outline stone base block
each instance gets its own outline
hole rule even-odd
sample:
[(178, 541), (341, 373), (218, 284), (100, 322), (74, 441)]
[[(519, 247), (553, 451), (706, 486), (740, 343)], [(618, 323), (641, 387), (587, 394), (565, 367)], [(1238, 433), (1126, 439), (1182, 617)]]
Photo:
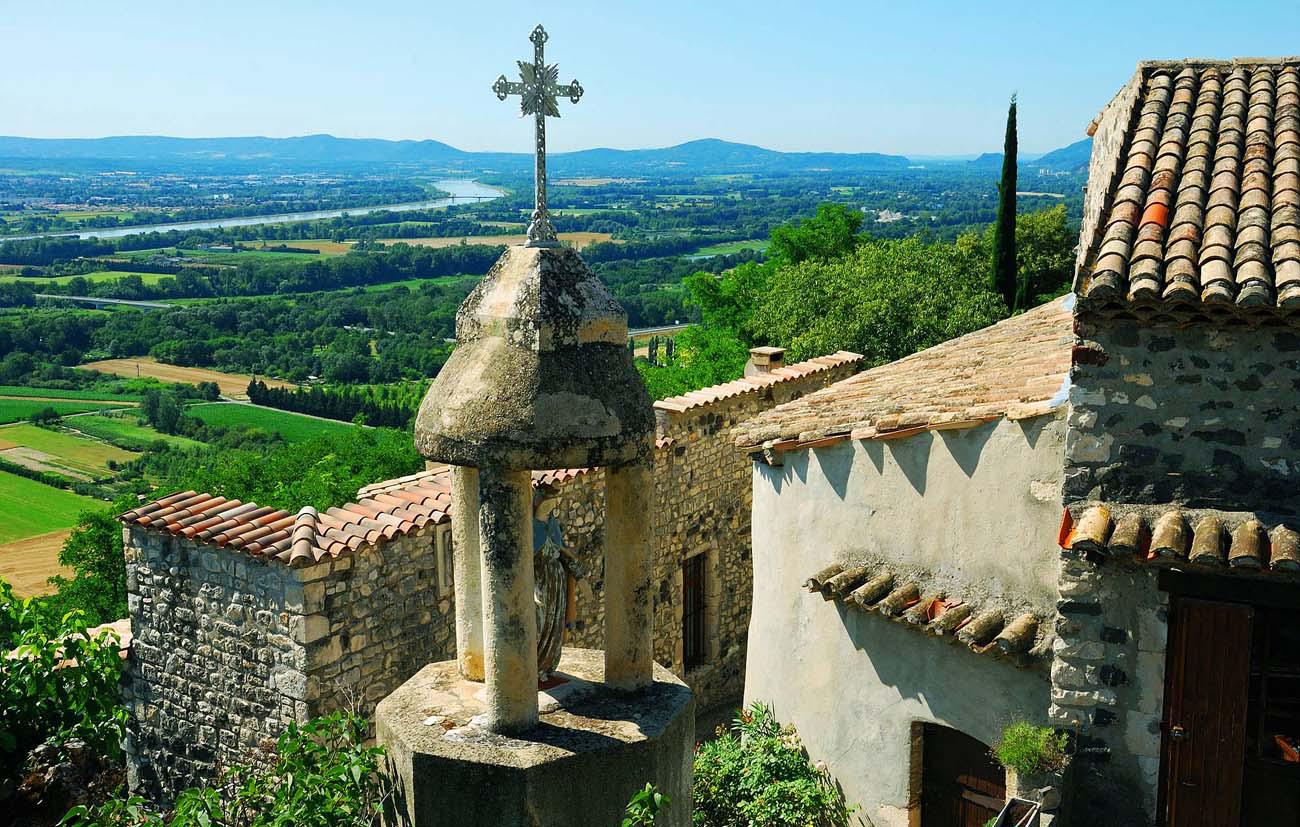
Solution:
[(377, 739), (387, 752), (396, 789), (396, 823), (405, 827), (604, 827), (620, 824), (628, 800), (649, 782), (671, 797), (671, 804), (655, 823), (660, 827), (690, 827), (695, 704), (689, 687), (656, 663), (653, 686), (632, 694), (619, 693), (603, 685), (604, 655), (601, 651), (565, 648), (557, 675), (564, 681), (539, 693), (540, 724), (522, 736), (499, 736), (480, 729), (473, 720), (484, 712), (483, 685), (460, 678), (455, 660), (429, 665), (381, 702), (376, 711)]

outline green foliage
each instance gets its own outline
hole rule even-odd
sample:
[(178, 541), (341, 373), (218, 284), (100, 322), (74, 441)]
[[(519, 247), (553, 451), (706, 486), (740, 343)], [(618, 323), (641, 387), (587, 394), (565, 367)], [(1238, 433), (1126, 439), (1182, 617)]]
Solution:
[(637, 360), (636, 364), (653, 399), (662, 399), (696, 389), (733, 380), (741, 376), (748, 356), (747, 346), (729, 329), (698, 326), (682, 330), (676, 336), (671, 354), (662, 365), (653, 365), (643, 360)]
[(341, 426), (338, 430), (326, 432), (297, 443), (268, 446), (253, 443), (247, 448), (213, 448), (197, 451), (168, 450), (141, 459), (142, 468), (163, 481), (163, 487), (178, 490), (191, 489), (293, 511), (307, 504), (322, 510), (352, 501), (358, 489), (373, 482), (417, 472), (424, 464), (414, 447), (409, 433), (387, 429), (365, 429)]
[(842, 204), (834, 203), (823, 203), (817, 207), (816, 214), (811, 218), (776, 227), (772, 230), (768, 256), (778, 263), (792, 265), (809, 260), (823, 260), (841, 257), (852, 251), (856, 245), (863, 218), (861, 213)]
[(621, 827), (653, 827), (661, 810), (671, 804), (670, 797), (660, 792), (653, 784), (647, 783), (645, 787), (634, 795), (627, 805)]
[(990, 324), (1005, 316), (1006, 310), (998, 296), (989, 290), (985, 274), (986, 259), (977, 238), (965, 237), (955, 244), (942, 242), (926, 243), (917, 238), (864, 242), (848, 256), (831, 260), (812, 260), (776, 270), (757, 312), (754, 325), (768, 341), (788, 347), (787, 361), (803, 360), (844, 349), (864, 354), (868, 365), (882, 364)]
[(96, 807), (76, 807), (59, 824), (70, 827), (206, 827), (370, 827), (379, 824), (388, 795), (386, 779), (381, 772), (382, 748), (366, 747), (367, 723), (362, 717), (337, 713), (298, 726), (292, 722), (278, 740), (271, 768), (235, 764), (223, 774), (217, 786), (188, 789), (179, 796), (170, 819), (149, 810), (140, 798), (119, 799)]
[(687, 277), (682, 281), (688, 292), (688, 304), (699, 308), (704, 326), (732, 330), (747, 343), (753, 341), (752, 321), (755, 309), (765, 293), (772, 270), (770, 265), (747, 262), (719, 275), (701, 272)]
[(994, 231), (993, 258), (994, 285), (1006, 304), (1013, 312), (1023, 306), (1024, 297), (1023, 286), (1017, 264), (1016, 245), (1017, 169), (1017, 103), (1014, 93), (1008, 108), (1001, 179), (998, 186), (999, 196), (997, 218)]
[(694, 763), (694, 802), (693, 823), (699, 827), (842, 827), (848, 824), (852, 809), (846, 805), (827, 773), (810, 762), (792, 727), (781, 727), (769, 707), (757, 703), (740, 713), (732, 730), (698, 747)]
[(1023, 293), (1020, 309), (1027, 309), (1052, 299), (1068, 291), (1074, 264), (1074, 250), (1077, 240), (1077, 232), (1069, 226), (1065, 205), (1048, 209), (1018, 214), (1016, 220), (1016, 253)]
[(0, 579), (0, 652), (10, 653), (0, 658), (0, 769), (12, 777), (27, 754), (46, 740), (60, 745), (77, 738), (102, 755), (117, 756), (127, 714), (120, 701), (119, 682), (121, 670), (118, 636), (106, 631), (92, 638), (85, 629), (91, 625), (83, 613), (76, 611), (54, 616), (35, 599), (17, 600), (9, 584)]
[(58, 574), (48, 579), (56, 589), (56, 593), (40, 599), (51, 612), (59, 615), (74, 610), (82, 611), (86, 623), (93, 625), (112, 622), (127, 616), (126, 587), (126, 572), (121, 527), (113, 516), (135, 506), (134, 497), (125, 497), (108, 509), (85, 511), (80, 515), (77, 525), (59, 551), (59, 564), (73, 570), (74, 576), (70, 579)]
[(1058, 733), (1050, 727), (1034, 725), (1024, 720), (1013, 722), (1004, 729), (998, 742), (993, 749), (994, 756), (1003, 767), (1014, 770), (1022, 776), (1040, 772), (1056, 771), (1062, 768), (1067, 761), (1065, 750), (1068, 736), (1064, 733)]
[(32, 413), (29, 419), (33, 424), (45, 426), (51, 426), (57, 424), (61, 421), (61, 414), (52, 406), (48, 405)]

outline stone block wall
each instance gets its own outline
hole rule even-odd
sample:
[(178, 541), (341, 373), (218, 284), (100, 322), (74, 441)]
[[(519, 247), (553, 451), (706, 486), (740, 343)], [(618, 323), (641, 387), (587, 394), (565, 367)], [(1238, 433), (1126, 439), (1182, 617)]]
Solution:
[(133, 641), (126, 665), (124, 696), (129, 715), (126, 749), (130, 788), (157, 802), (169, 801), (182, 789), (213, 778), (223, 764), (260, 762), (287, 724), (345, 708), (370, 717), (377, 701), (425, 664), (454, 655), (454, 622), (449, 599), (442, 596), (433, 542), (442, 526), (431, 527), (352, 554), (301, 569), (141, 528), (123, 529)]
[(1169, 503), (1226, 510), (1250, 510), (1265, 502), (1279, 513), (1300, 514), (1300, 424), (1291, 401), (1300, 390), (1300, 332), (1284, 327), (1202, 322), (1154, 324), (1080, 314), (1077, 327), (1085, 346), (1072, 374), (1070, 432), (1066, 452), (1065, 498), (1068, 503), (1092, 499), (1136, 503)]
[(1078, 748), (1073, 768), (1073, 824), (1152, 824), (1157, 808), (1161, 746), (1168, 595), (1157, 588), (1155, 571), (1113, 561), (1094, 562), (1072, 552), (1064, 552), (1060, 567), (1058, 614), (1052, 671), (1051, 724), (1073, 734)]
[[(654, 466), (653, 527), (656, 548), (654, 638), (656, 660), (684, 679), (695, 690), (698, 709), (739, 699), (743, 688), (746, 644), (752, 601), (751, 523), (752, 463), (734, 444), (733, 427), (768, 409), (826, 386), (857, 372), (857, 364), (850, 363), (807, 376), (693, 406), (682, 412), (657, 408), (657, 447)], [(587, 564), (588, 581), (578, 587), (578, 621), (566, 641), (585, 648), (603, 648), (603, 600), (604, 472), (598, 469), (564, 484), (557, 514), (565, 530), (566, 541)], [(705, 622), (708, 651), (705, 664), (687, 671), (683, 651), (683, 562), (697, 554), (706, 554)]]

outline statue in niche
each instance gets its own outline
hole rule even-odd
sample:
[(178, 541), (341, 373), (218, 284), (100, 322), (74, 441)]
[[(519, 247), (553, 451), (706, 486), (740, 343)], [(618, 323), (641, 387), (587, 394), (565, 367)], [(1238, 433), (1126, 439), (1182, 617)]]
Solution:
[(576, 620), (576, 583), (586, 575), (582, 564), (565, 545), (561, 527), (554, 513), (558, 503), (558, 497), (539, 492), (534, 505), (534, 539), (535, 599), (538, 633), (538, 677), (541, 684), (549, 681), (560, 660), (565, 632)]

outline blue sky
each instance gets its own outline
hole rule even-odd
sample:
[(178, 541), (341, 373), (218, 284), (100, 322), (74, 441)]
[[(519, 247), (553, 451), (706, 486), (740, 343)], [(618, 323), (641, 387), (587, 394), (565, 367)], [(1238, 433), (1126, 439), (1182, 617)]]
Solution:
[(1017, 3), (995, 2), (784, 2), (716, 0), (629, 2), (387, 0), (383, 2), (188, 0), (1, 2), (0, 133), (54, 138), (130, 134), (286, 136), (324, 132), (351, 137), (434, 138), (468, 149), (528, 151), (530, 133), (488, 89), (496, 76), (532, 53), (526, 34), (539, 21), (552, 33), (547, 53), (565, 81), (577, 76), (588, 95), (549, 128), (556, 149), (662, 146), (702, 137), (717, 137), (780, 149), (940, 154), (1000, 149), (1006, 98), (1018, 90), (1022, 150), (1049, 150), (1078, 139), (1091, 118), (1145, 58), (1271, 56), (1300, 52), (1300, 4), (1292, 0), (1155, 3), (1128, 2)]

